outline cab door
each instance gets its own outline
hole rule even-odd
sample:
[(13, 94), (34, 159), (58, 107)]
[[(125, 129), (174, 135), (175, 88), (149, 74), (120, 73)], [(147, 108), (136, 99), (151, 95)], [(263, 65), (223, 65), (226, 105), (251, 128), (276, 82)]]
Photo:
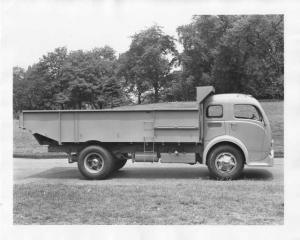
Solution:
[(204, 126), (204, 147), (208, 143), (213, 139), (219, 136), (225, 135), (226, 133), (226, 128), (224, 120), (225, 114), (226, 109), (224, 109), (224, 105), (220, 104), (210, 104), (210, 103), (205, 105), (206, 113), (205, 111)]
[(263, 157), (263, 147), (266, 133), (265, 132), (265, 128), (262, 115), (260, 111), (256, 106), (249, 104), (234, 104), (233, 107), (233, 120), (228, 122), (229, 126), (228, 127), (230, 135), (242, 141), (245, 145), (248, 151), (248, 157), (249, 161), (260, 161)]

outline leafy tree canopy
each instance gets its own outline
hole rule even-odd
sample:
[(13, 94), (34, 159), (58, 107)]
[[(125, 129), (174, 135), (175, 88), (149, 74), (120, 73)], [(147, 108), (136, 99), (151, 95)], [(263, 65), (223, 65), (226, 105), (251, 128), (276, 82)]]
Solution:
[(164, 34), (160, 26), (155, 25), (132, 36), (132, 42), (128, 51), (120, 56), (119, 61), (120, 65), (119, 70), (119, 75), (124, 77), (129, 90), (133, 92), (138, 98), (138, 103), (141, 103), (142, 99), (141, 98), (143, 93), (153, 91), (154, 93), (154, 102), (159, 102), (159, 92), (163, 89), (166, 84), (167, 77), (177, 58), (178, 53), (175, 46), (174, 38), (166, 34)]

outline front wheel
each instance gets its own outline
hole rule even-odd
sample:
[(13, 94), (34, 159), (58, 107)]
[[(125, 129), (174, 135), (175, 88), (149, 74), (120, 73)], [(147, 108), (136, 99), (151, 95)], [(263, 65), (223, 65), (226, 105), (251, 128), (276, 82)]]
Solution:
[(208, 156), (207, 164), (211, 174), (214, 178), (222, 180), (230, 180), (237, 179), (240, 175), (244, 167), (244, 157), (241, 151), (235, 147), (234, 147), (230, 145), (221, 145), (211, 150)]
[(100, 146), (88, 146), (81, 151), (79, 155), (78, 162), (78, 166), (79, 170), (84, 177), (88, 179), (103, 179), (107, 178), (109, 174), (113, 171), (114, 164), (113, 162), (114, 160), (112, 156), (109, 151), (104, 148)]

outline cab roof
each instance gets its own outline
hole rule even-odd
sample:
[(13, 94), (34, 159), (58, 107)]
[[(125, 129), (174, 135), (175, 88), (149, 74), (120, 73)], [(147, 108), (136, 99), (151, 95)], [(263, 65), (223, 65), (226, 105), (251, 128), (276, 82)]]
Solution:
[(218, 103), (221, 104), (227, 103), (236, 104), (258, 104), (258, 101), (250, 95), (230, 93), (231, 94), (220, 94), (212, 95), (207, 99), (207, 103), (214, 104)]

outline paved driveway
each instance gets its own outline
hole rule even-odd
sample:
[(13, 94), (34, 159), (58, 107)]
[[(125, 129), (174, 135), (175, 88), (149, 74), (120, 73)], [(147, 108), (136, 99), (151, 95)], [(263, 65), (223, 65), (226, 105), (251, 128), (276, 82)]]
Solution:
[[(103, 181), (85, 180), (78, 171), (76, 163), (69, 164), (66, 159), (36, 159), (14, 158), (14, 184), (25, 183), (58, 184), (79, 184), (77, 185), (94, 184), (105, 185), (110, 184), (115, 185), (138, 184), (142, 185), (144, 184), (173, 183), (188, 182), (201, 181), (201, 179), (209, 180), (209, 173), (207, 167), (202, 165), (171, 164), (149, 163), (132, 163), (130, 161), (119, 171), (115, 173), (108, 179)], [(242, 179), (273, 181), (283, 181), (283, 159), (275, 159), (274, 167), (262, 167), (258, 168), (252, 167), (245, 167)]]

